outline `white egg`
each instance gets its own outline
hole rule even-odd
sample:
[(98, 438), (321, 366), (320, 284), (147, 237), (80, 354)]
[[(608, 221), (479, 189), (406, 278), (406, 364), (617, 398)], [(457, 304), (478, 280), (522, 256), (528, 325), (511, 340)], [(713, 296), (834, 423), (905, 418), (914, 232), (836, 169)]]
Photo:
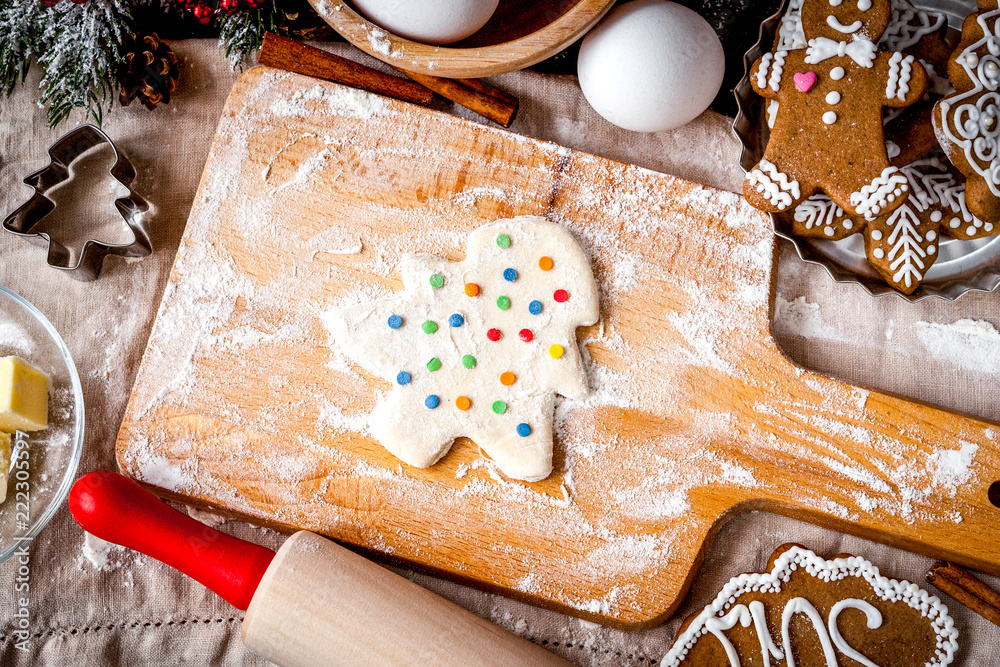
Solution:
[(499, 0), (354, 0), (353, 4), (370, 21), (402, 37), (419, 42), (431, 44), (446, 44), (460, 40), (474, 33), (486, 24), (497, 8)]
[(718, 93), (725, 70), (724, 54), (721, 43), (711, 26), (693, 10), (665, 0), (636, 0), (612, 10), (583, 40), (578, 62), (579, 81), (585, 97), (594, 109), (607, 120), (626, 129), (643, 132), (663, 131), (688, 123), (706, 109)]

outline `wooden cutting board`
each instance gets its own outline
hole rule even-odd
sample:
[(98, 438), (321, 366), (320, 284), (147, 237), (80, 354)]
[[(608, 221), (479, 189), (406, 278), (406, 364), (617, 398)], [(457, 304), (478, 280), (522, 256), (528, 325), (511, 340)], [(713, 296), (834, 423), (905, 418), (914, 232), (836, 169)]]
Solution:
[[(228, 100), (116, 445), (120, 467), (163, 495), (284, 530), (311, 529), (371, 553), (616, 627), (639, 628), (658, 623), (679, 604), (717, 527), (737, 511), (769, 510), (1000, 574), (999, 510), (988, 501), (987, 488), (1000, 477), (998, 431), (986, 423), (823, 377), (792, 365), (771, 338), (773, 240), (769, 220), (735, 195), (305, 77), (257, 67), (240, 78)], [(423, 471), (401, 464), (366, 434), (366, 416), (388, 385), (352, 364), (331, 341), (323, 316), (335, 307), (372, 300), (402, 289), (397, 266), (401, 253), (426, 251), (460, 261), (469, 231), (498, 218), (538, 214), (568, 227), (589, 253), (601, 293), (601, 322), (577, 332), (588, 363), (591, 394), (557, 406), (556, 472), (534, 485), (507, 480), (465, 440), (437, 464)]]

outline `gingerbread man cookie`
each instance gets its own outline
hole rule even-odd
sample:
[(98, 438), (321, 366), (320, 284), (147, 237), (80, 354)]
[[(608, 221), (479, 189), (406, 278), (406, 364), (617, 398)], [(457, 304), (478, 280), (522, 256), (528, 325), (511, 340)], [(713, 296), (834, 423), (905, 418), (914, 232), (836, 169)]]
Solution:
[(780, 102), (764, 157), (746, 176), (743, 194), (752, 205), (766, 212), (789, 211), (821, 189), (847, 213), (870, 220), (903, 204), (908, 187), (905, 178), (890, 164), (885, 148), (882, 121), (882, 107), (907, 107), (923, 97), (927, 84), (926, 72), (916, 58), (897, 52), (877, 53), (875, 44), (889, 22), (890, 0), (803, 0), (800, 19), (808, 47), (789, 51), (781, 50), (763, 55), (750, 70), (750, 82), (760, 95)]
[(660, 667), (740, 667), (744, 665), (827, 665), (861, 665), (865, 667), (943, 667), (951, 663), (957, 650), (957, 631), (944, 603), (912, 583), (885, 578), (871, 562), (855, 556), (841, 555), (827, 561), (801, 546), (788, 544), (778, 548), (771, 557), (768, 572), (744, 574), (730, 580), (712, 603), (685, 621), (672, 648), (663, 659)]
[(1000, 223), (1000, 107), (1000, 35), (1000, 11), (996, 0), (978, 0), (979, 11), (968, 16), (963, 25), (961, 41), (948, 63), (948, 74), (956, 91), (937, 102), (934, 112), (934, 125), (940, 144), (955, 167), (967, 177), (966, 200), (973, 215), (989, 223)]
[(528, 216), (496, 222), (476, 229), (469, 237), (466, 260), (457, 262), (430, 255), (404, 255), (400, 266), (405, 290), (384, 299), (332, 312), (328, 320), (335, 339), (346, 354), (367, 370), (393, 384), (370, 415), (369, 428), (376, 439), (395, 456), (415, 467), (431, 466), (447, 453), (456, 437), (467, 436), (493, 459), (504, 475), (531, 482), (545, 478), (552, 470), (552, 421), (556, 394), (578, 399), (587, 393), (587, 381), (576, 339), (576, 327), (597, 323), (599, 314), (597, 287), (586, 255), (566, 228), (541, 218)]

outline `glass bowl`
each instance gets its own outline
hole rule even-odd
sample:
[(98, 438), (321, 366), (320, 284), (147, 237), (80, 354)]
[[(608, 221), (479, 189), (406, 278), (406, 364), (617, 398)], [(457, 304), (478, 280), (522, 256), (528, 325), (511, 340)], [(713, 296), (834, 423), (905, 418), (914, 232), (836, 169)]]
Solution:
[(44, 430), (14, 437), (11, 469), (8, 480), (7, 497), (0, 505), (0, 563), (10, 558), (21, 545), (37, 535), (65, 501), (74, 480), (82, 451), (84, 434), (84, 405), (81, 384), (71, 355), (61, 337), (44, 315), (22, 297), (0, 285), (0, 356), (16, 355), (47, 373), (50, 379), (49, 426)]

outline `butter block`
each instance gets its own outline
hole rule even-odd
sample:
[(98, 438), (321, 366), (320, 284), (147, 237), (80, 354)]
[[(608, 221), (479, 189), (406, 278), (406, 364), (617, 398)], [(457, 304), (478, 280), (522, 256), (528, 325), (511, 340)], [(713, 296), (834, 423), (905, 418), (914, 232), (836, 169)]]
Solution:
[(8, 481), (8, 476), (10, 468), (12, 448), (12, 437), (10, 433), (0, 432), (0, 504), (4, 501), (6, 497)]
[(0, 357), (0, 430), (10, 433), (16, 431), (37, 431), (46, 428), (48, 407), (48, 375), (16, 356)]

